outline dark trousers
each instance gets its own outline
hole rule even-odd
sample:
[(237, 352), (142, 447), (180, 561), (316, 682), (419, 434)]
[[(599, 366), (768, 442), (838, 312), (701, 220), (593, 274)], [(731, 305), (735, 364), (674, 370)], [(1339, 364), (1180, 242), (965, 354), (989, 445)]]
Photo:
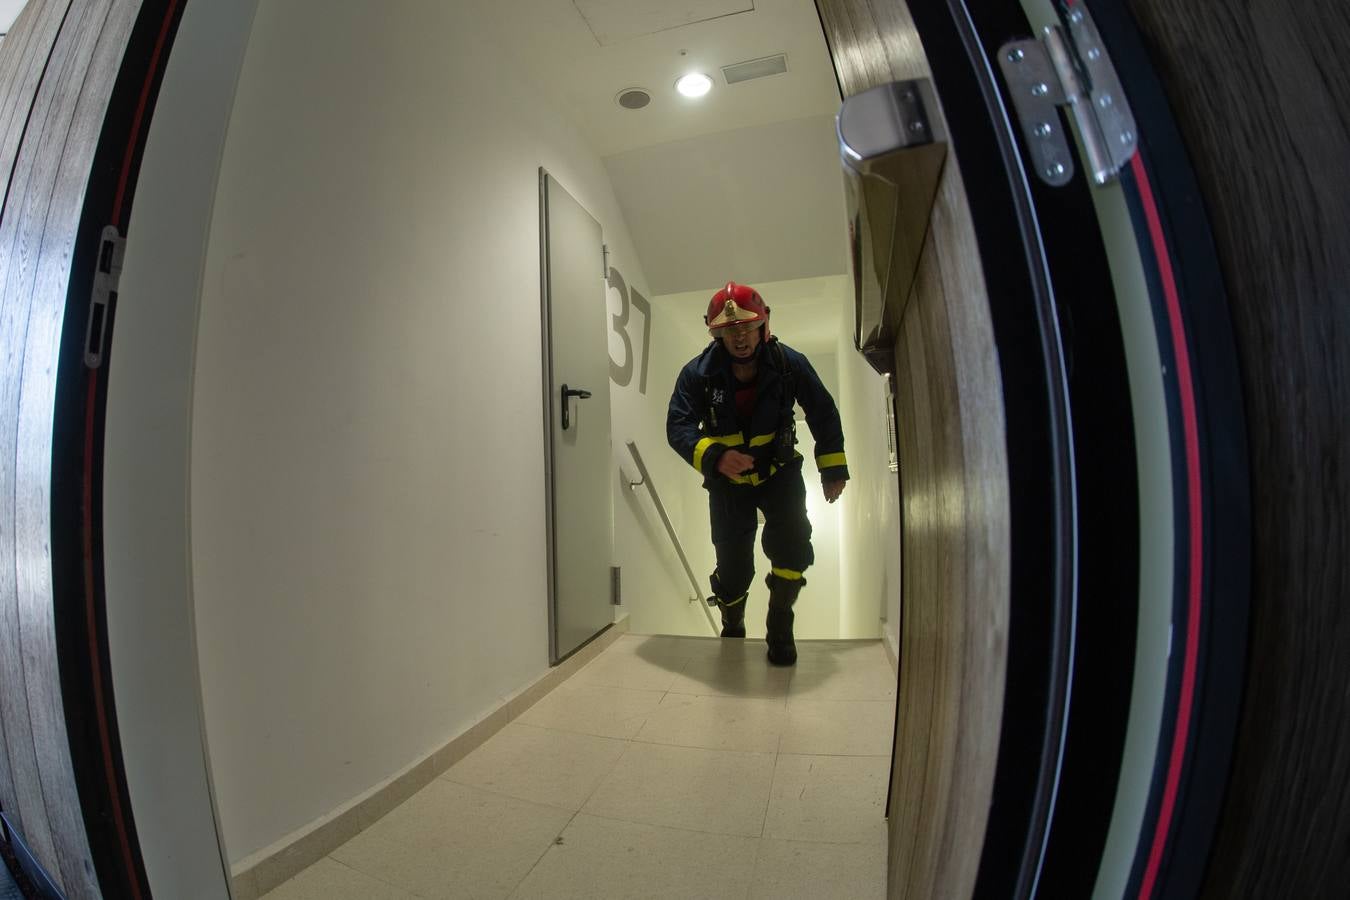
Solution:
[(712, 538), (716, 554), (716, 568), (711, 579), (713, 594), (725, 603), (734, 603), (746, 594), (754, 575), (754, 541), (758, 526), (757, 511), (763, 511), (765, 521), (761, 543), (773, 569), (800, 575), (814, 560), (810, 539), (811, 526), (807, 516), (801, 462), (797, 460), (756, 487), (720, 483), (710, 486), (709, 497)]

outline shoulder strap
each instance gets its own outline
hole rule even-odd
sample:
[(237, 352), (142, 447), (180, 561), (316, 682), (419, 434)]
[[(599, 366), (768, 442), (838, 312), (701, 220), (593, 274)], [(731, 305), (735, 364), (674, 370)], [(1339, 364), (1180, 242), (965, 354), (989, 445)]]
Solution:
[(784, 465), (794, 458), (796, 440), (794, 411), (795, 399), (795, 384), (794, 373), (783, 348), (778, 340), (773, 340), (771, 345), (778, 364), (780, 379), (780, 404), (779, 419), (775, 439), (774, 453), (776, 461)]
[(771, 344), (777, 359), (780, 376), (783, 382), (782, 399), (782, 404), (784, 411), (790, 413), (792, 407), (795, 402), (795, 373), (791, 366), (780, 342), (775, 339)]

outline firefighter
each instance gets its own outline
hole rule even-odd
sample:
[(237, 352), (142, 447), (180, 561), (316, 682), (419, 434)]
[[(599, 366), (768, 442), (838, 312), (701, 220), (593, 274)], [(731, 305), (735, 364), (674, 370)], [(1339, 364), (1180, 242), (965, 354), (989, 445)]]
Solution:
[(848, 475), (839, 415), (834, 401), (805, 356), (770, 335), (768, 307), (754, 288), (730, 281), (712, 296), (704, 321), (714, 340), (681, 370), (669, 405), (666, 436), (673, 449), (702, 475), (709, 497), (711, 534), (717, 560), (710, 584), (722, 618), (721, 637), (743, 639), (745, 608), (754, 572), (753, 547), (757, 529), (757, 510), (764, 514), (762, 545), (772, 569), (765, 579), (769, 590), (766, 635), (768, 662), (787, 667), (796, 664), (792, 607), (806, 582), (803, 573), (813, 561), (800, 453), (795, 448), (794, 403), (800, 403), (815, 442), (815, 460), (827, 501), (833, 503), (842, 494)]

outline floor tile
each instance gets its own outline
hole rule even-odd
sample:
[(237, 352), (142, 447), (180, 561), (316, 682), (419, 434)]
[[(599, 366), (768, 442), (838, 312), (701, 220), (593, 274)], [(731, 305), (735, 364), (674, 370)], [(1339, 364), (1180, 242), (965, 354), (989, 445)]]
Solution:
[(774, 753), (778, 751), (779, 737), (786, 721), (786, 712), (782, 701), (667, 693), (658, 708), (649, 714), (636, 739), (642, 742), (708, 749)]
[(646, 659), (713, 657), (721, 656), (729, 649), (721, 638), (713, 637), (700, 637), (653, 635), (626, 635), (605, 651), (612, 655), (634, 655)]
[(790, 693), (786, 710), (786, 722), (778, 749), (780, 753), (814, 755), (888, 756), (892, 752), (894, 705), (889, 701), (856, 701), (799, 699)]
[(881, 640), (802, 640), (796, 642), (799, 658), (813, 658), (821, 656), (829, 656), (844, 666), (857, 663), (869, 663), (879, 660), (890, 664)]
[(774, 754), (719, 751), (634, 743), (582, 809), (584, 813), (636, 822), (724, 834), (758, 836), (761, 832), (772, 777)]
[(768, 667), (762, 641), (625, 635), (428, 786), (326, 858), (265, 896), (271, 900), (466, 897), (598, 897), (869, 898), (885, 896), (886, 831), (882, 813), (889, 770), (895, 678), (880, 642), (802, 641), (795, 669)]
[(531, 803), (440, 780), (433, 783), (369, 829), (335, 850), (330, 856), (349, 867), (423, 897), (507, 897), (563, 830), (573, 814), (563, 810)]
[(468, 838), (501, 829), (520, 830), (528, 821), (539, 820), (542, 831), (553, 838), (571, 818), (572, 812), (544, 804), (539, 804), (444, 780), (436, 780), (352, 840), (358, 840), (363, 836), (374, 836), (391, 843), (441, 850), (463, 836)]
[(630, 739), (641, 730), (649, 713), (657, 709), (664, 695), (662, 691), (645, 691), (594, 684), (561, 687), (524, 712), (516, 721), (522, 724), (611, 738)]
[(685, 655), (644, 657), (634, 653), (613, 653), (605, 652), (585, 666), (568, 681), (572, 685), (600, 685), (639, 690), (667, 691), (691, 658)]
[(577, 810), (623, 754), (626, 744), (620, 740), (564, 732), (512, 723), (443, 774), (442, 779), (480, 788), (537, 803)]
[(821, 700), (888, 700), (894, 702), (896, 681), (894, 673), (879, 646), (875, 652), (800, 656), (794, 669), (788, 694), (793, 697)]
[(858, 844), (830, 844), (762, 839), (750, 895), (751, 900), (820, 900), (824, 898), (847, 898), (851, 900), (882, 900), (886, 895), (887, 848), (884, 839)]
[(884, 809), (889, 771), (889, 757), (818, 756), (779, 754), (775, 767), (771, 796), (763, 836), (777, 839), (843, 843), (859, 843), (875, 839), (877, 830), (885, 830)]
[(733, 658), (703, 659), (691, 659), (668, 688), (671, 692), (696, 695), (716, 695), (763, 699), (785, 699), (792, 674), (790, 669), (770, 666), (760, 653), (739, 659)]
[(611, 820), (580, 813), (564, 831), (561, 842), (550, 849), (513, 895), (511, 900), (550, 900), (568, 898), (638, 898), (664, 900), (668, 898), (746, 898), (756, 860), (757, 838), (719, 835)]
[(328, 858), (324, 858), (263, 896), (263, 900), (418, 900), (415, 895)]

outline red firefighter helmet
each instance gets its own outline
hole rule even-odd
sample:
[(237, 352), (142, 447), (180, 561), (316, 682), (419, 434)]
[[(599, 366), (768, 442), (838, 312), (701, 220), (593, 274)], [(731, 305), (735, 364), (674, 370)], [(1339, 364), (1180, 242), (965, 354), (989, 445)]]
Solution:
[(730, 281), (726, 285), (714, 294), (710, 301), (705, 319), (710, 334), (714, 337), (721, 337), (721, 331), (729, 326), (759, 322), (764, 324), (764, 339), (768, 337), (768, 323), (769, 309), (757, 291), (751, 287)]

